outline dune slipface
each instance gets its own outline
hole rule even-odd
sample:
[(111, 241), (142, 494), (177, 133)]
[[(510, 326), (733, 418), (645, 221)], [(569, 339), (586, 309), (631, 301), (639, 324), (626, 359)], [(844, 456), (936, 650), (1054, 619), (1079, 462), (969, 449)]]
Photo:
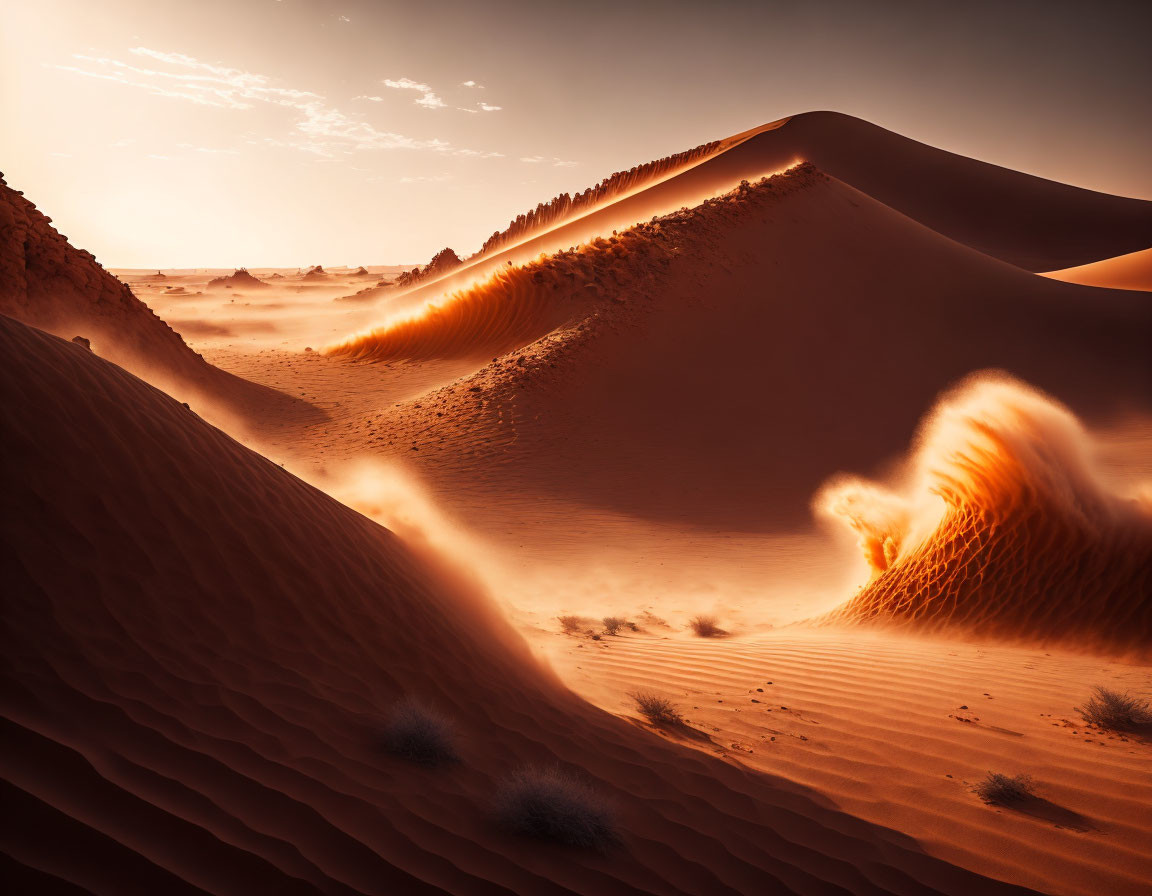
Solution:
[[(4, 394), (6, 601), (2, 754), (6, 822), (0, 840), (6, 880), (19, 892), (182, 893), (578, 892), (583, 893), (1025, 893), (929, 857), (910, 839), (843, 814), (803, 789), (661, 740), (577, 700), (530, 657), (524, 643), (465, 579), (206, 424), (184, 406), (82, 348), (0, 317), (0, 375), (21, 388)], [(562, 765), (587, 777), (619, 807), (624, 844), (607, 854), (572, 852), (521, 841), (497, 829), (489, 812), (498, 780), (526, 763)], [(397, 699), (414, 695), (439, 707), (463, 730), (459, 764), (427, 771), (382, 752), (380, 718)]]
[(859, 593), (820, 621), (844, 623), (885, 623), (927, 629), (961, 630), (1041, 642), (1059, 640), (1112, 651), (1129, 649), (1148, 655), (1152, 642), (1152, 493), (1126, 499), (1110, 493), (1093, 472), (1085, 434), (1069, 411), (1023, 385), (1002, 379), (976, 380), (942, 402), (926, 422), (905, 492), (895, 492), (855, 480), (830, 485), (817, 501), (821, 511), (844, 520), (857, 534), (874, 577)]

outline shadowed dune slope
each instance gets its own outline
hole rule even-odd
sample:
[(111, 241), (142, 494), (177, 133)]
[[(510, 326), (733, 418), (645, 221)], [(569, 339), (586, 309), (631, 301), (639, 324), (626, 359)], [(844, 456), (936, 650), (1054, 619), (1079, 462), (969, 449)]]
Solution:
[(80, 335), (90, 340), (94, 351), (171, 393), (191, 398), (206, 398), (237, 411), (275, 408), (308, 414), (306, 403), (212, 367), (123, 283), (106, 271), (89, 252), (75, 248), (51, 226), (51, 221), (19, 192), (12, 189), (0, 177), (0, 313), (67, 339)]
[(1070, 413), (1018, 383), (996, 379), (973, 382), (944, 401), (928, 419), (913, 462), (912, 481), (902, 494), (852, 479), (829, 487), (819, 501), (827, 513), (844, 518), (856, 532), (875, 577), (859, 594), (821, 620), (825, 622), (885, 622), (927, 629), (948, 628), (1034, 640), (1065, 640), (1087, 645), (1152, 653), (1152, 494), (1126, 500), (1108, 493), (1092, 470), (1086, 436)]
[(800, 155), (833, 176), (941, 234), (991, 256), (1032, 271), (1044, 271), (1081, 264), (1152, 246), (1152, 202), (1109, 195), (1054, 182), (931, 147), (851, 116), (829, 112), (816, 112), (794, 117), (778, 135), (764, 134), (765, 152), (774, 140), (793, 139)]
[[(582, 703), (561, 688), (462, 577), (215, 430), (173, 400), (89, 351), (0, 317), (0, 383), (20, 385), (4, 394), (6, 597), (3, 636), (3, 873), (17, 891), (68, 893), (424, 893), (1020, 893), (925, 855), (907, 838), (843, 814), (806, 790), (661, 740)], [(523, 762), (559, 763), (588, 776), (619, 806), (623, 845), (605, 854), (573, 852), (512, 839), (491, 824), (492, 796), (497, 780)], [(462, 731), (460, 764), (432, 770), (413, 767), (382, 754), (377, 719), (395, 699), (413, 693), (452, 714)]]
[[(474, 343), (503, 351), (517, 313), (547, 308), (566, 323), (480, 369), (475, 375), (393, 413), (391, 435), (413, 444), (412, 461), (446, 484), (557, 494), (647, 517), (751, 529), (808, 522), (810, 496), (837, 470), (871, 471), (902, 452), (922, 413), (943, 389), (974, 370), (1003, 367), (1096, 418), (1152, 407), (1152, 370), (1145, 347), (1152, 342), (1152, 309), (1142, 295), (1068, 285), (1033, 275), (954, 243), (807, 165), (789, 173), (526, 267), (524, 273), (473, 288), (433, 315), (351, 341), (337, 350), (379, 359), (410, 358), (434, 344), (464, 357)], [(554, 319), (538, 314), (534, 325), (545, 331)]]
[[(522, 263), (542, 253), (551, 253), (670, 212), (734, 188), (741, 180), (756, 180), (806, 161), (942, 235), (1029, 271), (1052, 271), (1152, 247), (1152, 202), (1109, 195), (1054, 182), (931, 147), (849, 115), (822, 111), (791, 116), (700, 148), (708, 152), (682, 154), (673, 169), (659, 168), (622, 191), (608, 191), (596, 205), (558, 203), (563, 212), (541, 213), (539, 222), (515, 228), (521, 242), (509, 246), (505, 238), (449, 276), (421, 285), (405, 302), (429, 298), (467, 286), (509, 262)], [(351, 299), (364, 300), (390, 295), (384, 290), (366, 290)]]
[(1145, 250), (1131, 253), (1067, 269), (1045, 273), (1047, 277), (1072, 283), (1118, 289), (1152, 292), (1152, 247)]

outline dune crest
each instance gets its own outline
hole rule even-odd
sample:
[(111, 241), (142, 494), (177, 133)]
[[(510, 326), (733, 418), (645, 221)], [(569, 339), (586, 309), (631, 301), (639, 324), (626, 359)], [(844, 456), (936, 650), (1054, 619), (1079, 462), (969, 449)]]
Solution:
[(1134, 500), (1113, 494), (1101, 483), (1093, 468), (1088, 437), (1072, 413), (1046, 396), (1007, 377), (977, 377), (944, 399), (926, 419), (905, 488), (890, 490), (854, 478), (833, 482), (816, 499), (817, 512), (845, 521), (857, 534), (873, 578), (857, 595), (821, 621), (858, 623), (883, 621), (926, 628), (962, 628), (980, 633), (1044, 640), (1094, 640), (1105, 646), (1148, 651), (1152, 643), (1152, 513), (1149, 492)]
[(652, 180), (704, 159), (724, 148), (726, 141), (712, 141), (689, 150), (637, 166), (626, 171), (616, 172), (593, 186), (573, 195), (563, 193), (524, 214), (519, 215), (502, 231), (498, 231), (488, 238), (474, 258), (513, 244), (535, 233), (589, 211), (601, 203), (619, 197), (632, 190), (649, 185)]

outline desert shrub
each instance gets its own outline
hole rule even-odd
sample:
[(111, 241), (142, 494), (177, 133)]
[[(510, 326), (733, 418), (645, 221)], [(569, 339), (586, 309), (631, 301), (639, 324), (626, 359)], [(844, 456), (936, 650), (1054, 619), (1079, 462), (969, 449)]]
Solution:
[(667, 699), (647, 691), (637, 691), (629, 694), (639, 710), (648, 720), (656, 724), (672, 725), (684, 723), (682, 715), (672, 702)]
[(558, 617), (563, 632), (567, 634), (572, 634), (580, 632), (584, 621), (581, 617), (573, 615), (567, 615)]
[(605, 633), (612, 635), (616, 635), (622, 627), (628, 624), (626, 620), (618, 617), (606, 617), (602, 620), (604, 627)]
[(725, 633), (718, 625), (718, 621), (715, 616), (707, 615), (699, 615), (694, 617), (689, 621), (689, 625), (698, 637), (716, 637)]
[(449, 719), (413, 698), (406, 698), (393, 706), (385, 721), (383, 731), (384, 746), (391, 753), (415, 763), (431, 766), (452, 762), (458, 758), (455, 727)]
[(502, 783), (496, 799), (497, 817), (504, 828), (517, 834), (583, 848), (604, 849), (618, 840), (614, 814), (608, 802), (586, 783), (559, 768), (528, 766), (517, 771)]
[(1084, 719), (1100, 728), (1120, 731), (1131, 730), (1141, 725), (1152, 724), (1152, 708), (1148, 700), (1129, 694), (1110, 690), (1101, 686), (1095, 686), (1093, 690), (1093, 695), (1084, 706), (1076, 708)]
[(1009, 776), (997, 773), (989, 772), (986, 778), (975, 786), (975, 791), (980, 798), (987, 803), (994, 804), (1007, 804), (1021, 801), (1033, 796), (1033, 788), (1031, 776), (1025, 775)]

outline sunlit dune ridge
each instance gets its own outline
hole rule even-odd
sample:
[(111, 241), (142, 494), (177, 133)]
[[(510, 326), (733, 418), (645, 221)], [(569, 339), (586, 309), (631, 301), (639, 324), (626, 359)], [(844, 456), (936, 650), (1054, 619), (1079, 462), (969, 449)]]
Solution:
[(404, 316), (385, 326), (330, 347), (328, 351), (382, 360), (481, 357), (502, 353), (516, 346), (531, 342), (565, 322), (577, 308), (571, 301), (562, 301), (548, 289), (561, 275), (539, 264), (499, 270), (485, 281), (469, 289), (456, 291), (440, 303), (430, 304), (413, 315)]
[(722, 148), (723, 141), (713, 141), (692, 149), (634, 167), (629, 170), (615, 173), (594, 186), (574, 195), (563, 193), (524, 214), (518, 215), (505, 230), (493, 233), (485, 242), (477, 254), (482, 255), (516, 242), (533, 233), (591, 209), (600, 203), (617, 197), (656, 178), (712, 155)]
[(649, 284), (679, 251), (679, 239), (710, 231), (720, 219), (761, 206), (822, 176), (810, 165), (802, 164), (754, 184), (746, 182), (732, 191), (701, 204), (610, 235), (598, 237), (576, 248), (543, 256), (523, 266), (508, 265), (485, 280), (393, 320), (382, 326), (328, 347), (325, 351), (379, 360), (479, 357), (490, 357), (537, 340), (548, 333), (592, 316), (600, 304), (611, 302), (638, 285)]
[(817, 510), (846, 522), (858, 535), (873, 578), (857, 595), (822, 620), (840, 622), (886, 621), (928, 627), (958, 627), (989, 634), (1089, 642), (1147, 652), (1152, 643), (1152, 492), (1135, 498), (1118, 496), (1104, 487), (1093, 468), (1089, 438), (1072, 414), (1045, 395), (1001, 375), (980, 375), (945, 398), (925, 421), (904, 488), (893, 490), (851, 478), (833, 482), (817, 497)]

